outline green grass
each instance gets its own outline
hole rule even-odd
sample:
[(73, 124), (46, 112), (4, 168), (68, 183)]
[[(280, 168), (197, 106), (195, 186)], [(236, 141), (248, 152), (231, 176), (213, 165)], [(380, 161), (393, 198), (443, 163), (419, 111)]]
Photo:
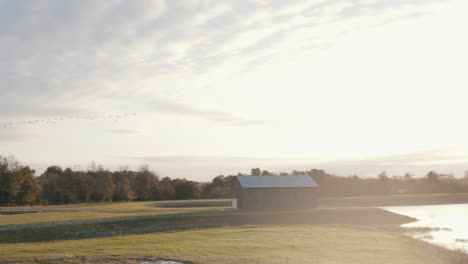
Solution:
[[(79, 221), (100, 220), (104, 219), (133, 217), (152, 216), (177, 214), (188, 213), (201, 213), (214, 211), (225, 208), (223, 207), (173, 207), (175, 208), (158, 206), (168, 202), (132, 202), (130, 203), (122, 203), (83, 205), (57, 206), (46, 206), (30, 207), (24, 208), (30, 210), (38, 210), (39, 212), (21, 214), (7, 215), (0, 215), (0, 226), (34, 224), (58, 222)], [(49, 210), (57, 210), (53, 212)], [(191, 201), (196, 204), (196, 202)]]
[[(375, 225), (396, 226), (412, 220), (410, 218), (375, 208), (336, 208), (295, 211), (245, 211), (219, 210), (229, 201), (217, 200), (185, 201), (144, 202), (55, 206), (24, 207), (19, 210), (36, 210), (41, 212), (12, 215), (0, 215), (0, 263), (139, 263), (137, 259), (164, 258), (192, 261), (196, 263), (345, 263), (353, 264), (392, 263), (414, 264), (421, 263), (468, 263), (452, 261), (453, 257), (446, 251), (398, 234), (356, 225), (377, 226)], [(446, 258), (442, 261), (426, 260), (435, 251)], [(333, 224), (336, 226), (322, 226), (326, 224)], [(244, 225), (259, 225), (254, 227)]]
[(133, 235), (105, 238), (98, 238), (56, 242), (5, 244), (1, 244), (0, 262), (22, 261), (29, 260), (36, 262), (54, 258), (57, 264), (64, 259), (75, 259), (78, 263), (81, 256), (92, 259), (120, 259), (158, 257), (192, 261), (196, 263), (319, 263), (336, 264), (340, 263), (353, 264), (391, 263), (410, 264), (424, 263), (418, 241), (400, 235), (364, 228), (311, 226), (267, 226), (265, 227), (250, 227), (224, 228), (156, 234)]
[(306, 224), (325, 225), (378, 225), (393, 226), (411, 222), (412, 218), (396, 214), (377, 208), (349, 208), (343, 209), (335, 208), (333, 209), (324, 209), (293, 211), (265, 211), (261, 212), (253, 211), (234, 211), (230, 210), (218, 211), (209, 211), (140, 217), (134, 218), (127, 217), (103, 221), (85, 221), (57, 222), (40, 224), (4, 226), (0, 227), (0, 243), (47, 242), (45, 241), (69, 240), (139, 234), (160, 233), (171, 231), (207, 228), (216, 228), (230, 226), (261, 225), (302, 225)]

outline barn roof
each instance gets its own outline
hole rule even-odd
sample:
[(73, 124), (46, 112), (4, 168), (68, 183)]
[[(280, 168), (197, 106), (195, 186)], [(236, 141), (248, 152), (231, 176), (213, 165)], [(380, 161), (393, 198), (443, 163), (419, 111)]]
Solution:
[(243, 188), (290, 188), (313, 187), (318, 187), (318, 184), (314, 181), (312, 177), (304, 175), (292, 175), (290, 176), (237, 176), (238, 181)]

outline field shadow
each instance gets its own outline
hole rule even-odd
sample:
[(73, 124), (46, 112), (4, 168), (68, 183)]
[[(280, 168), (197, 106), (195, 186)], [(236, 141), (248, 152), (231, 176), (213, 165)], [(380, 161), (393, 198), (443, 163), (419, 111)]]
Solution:
[(341, 209), (317, 209), (297, 211), (231, 211), (224, 214), (201, 215), (189, 214), (157, 216), (140, 219), (124, 219), (113, 221), (94, 222), (52, 226), (16, 228), (12, 230), (0, 230), (0, 244), (31, 242), (41, 242), (63, 240), (72, 240), (89, 238), (106, 237), (141, 234), (169, 232), (196, 229), (242, 226), (249, 225), (357, 225), (391, 225), (395, 226), (414, 221), (412, 218), (396, 214), (377, 208), (345, 208)]

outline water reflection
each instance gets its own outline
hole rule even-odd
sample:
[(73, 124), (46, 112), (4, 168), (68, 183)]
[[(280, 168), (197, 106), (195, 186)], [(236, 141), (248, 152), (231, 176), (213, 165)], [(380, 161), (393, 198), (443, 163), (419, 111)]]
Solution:
[[(418, 219), (418, 221), (403, 225), (403, 227), (414, 228), (419, 228), (417, 229), (409, 229), (409, 233), (414, 237), (432, 243), (454, 250), (462, 249), (463, 250), (468, 251), (468, 204), (457, 204), (453, 205), (441, 205), (419, 206), (406, 206), (386, 207), (382, 208), (395, 213), (409, 216)], [(428, 229), (423, 229), (423, 227), (428, 227)]]

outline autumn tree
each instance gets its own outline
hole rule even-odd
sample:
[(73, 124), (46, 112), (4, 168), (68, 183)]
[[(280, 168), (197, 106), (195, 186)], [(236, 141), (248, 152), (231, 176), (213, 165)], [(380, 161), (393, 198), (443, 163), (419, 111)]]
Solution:
[(136, 198), (135, 193), (132, 188), (131, 185), (131, 180), (132, 172), (126, 171), (127, 170), (124, 171), (114, 172), (113, 176), (114, 180), (115, 186), (113, 197), (114, 202), (115, 201), (131, 201), (135, 199)]
[(113, 181), (112, 173), (109, 171), (102, 168), (100, 168), (93, 174), (95, 183), (94, 187), (93, 200), (99, 202), (111, 202), (112, 200), (115, 187), (115, 185)]
[(160, 193), (158, 187), (159, 178), (157, 174), (149, 171), (147, 168), (142, 168), (137, 174), (133, 180), (132, 187), (135, 192), (137, 199), (143, 201), (152, 200), (156, 200), (160, 198)]
[(35, 172), (27, 166), (22, 166), (12, 157), (6, 157), (0, 156), (0, 205), (33, 205), (39, 201), (39, 195), (41, 191), (41, 187), (34, 175)]

